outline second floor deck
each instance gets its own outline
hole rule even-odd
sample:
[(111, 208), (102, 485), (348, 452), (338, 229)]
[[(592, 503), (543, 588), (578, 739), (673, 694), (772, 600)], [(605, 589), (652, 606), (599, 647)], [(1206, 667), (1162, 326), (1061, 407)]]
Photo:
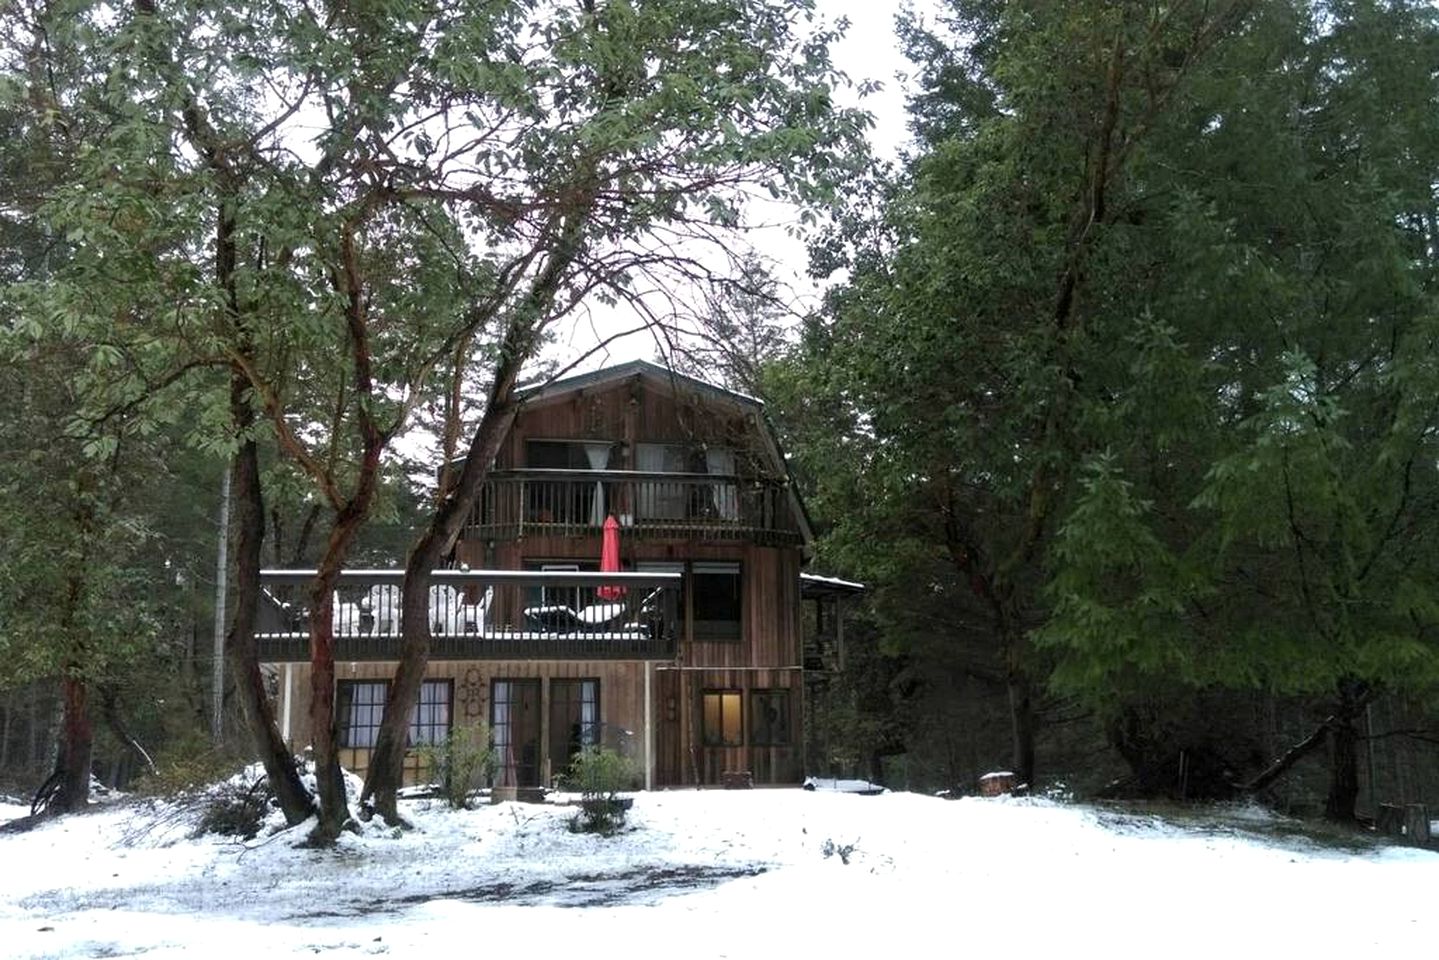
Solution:
[(614, 515), (627, 538), (749, 542), (767, 546), (798, 546), (804, 543), (785, 484), (769, 480), (699, 473), (652, 473), (622, 470), (527, 469), (496, 471), (487, 480), (464, 536), (481, 540), (513, 540), (531, 536), (597, 537), (607, 516)]
[[(480, 570), (436, 570), (431, 574), (426, 615), (431, 637), (431, 658), (478, 660), (521, 659), (667, 659), (675, 656), (681, 575), (677, 573), (601, 573)], [(342, 573), (333, 598), (330, 619), (337, 660), (391, 660), (399, 658), (401, 631), (400, 592), (404, 573), (399, 570), (350, 570)], [(256, 634), (262, 660), (273, 662), (308, 660), (310, 635), (307, 596), (314, 570), (266, 570), (261, 573), (263, 596)]]

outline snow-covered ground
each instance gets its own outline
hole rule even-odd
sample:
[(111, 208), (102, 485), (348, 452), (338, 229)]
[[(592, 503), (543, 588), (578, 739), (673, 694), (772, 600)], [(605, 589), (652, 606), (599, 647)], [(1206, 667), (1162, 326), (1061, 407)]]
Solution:
[(163, 804), (120, 800), (19, 835), (0, 835), (0, 954), (9, 957), (231, 957), (556, 955), (585, 957), (866, 957), (905, 954), (1040, 956), (1432, 956), (1439, 931), (1434, 895), (1439, 855), (1401, 848), (1335, 847), (1284, 835), (1288, 825), (1253, 807), (1186, 824), (1040, 800), (943, 800), (902, 793), (866, 796), (824, 790), (658, 792), (637, 796), (627, 833), (606, 839), (567, 831), (571, 808), (506, 803), (455, 814), (430, 801), (409, 802), (416, 830), (399, 834), (374, 824), (327, 852), (296, 848), (303, 831), (280, 832), (245, 843), (214, 837), (190, 840), (194, 814)]

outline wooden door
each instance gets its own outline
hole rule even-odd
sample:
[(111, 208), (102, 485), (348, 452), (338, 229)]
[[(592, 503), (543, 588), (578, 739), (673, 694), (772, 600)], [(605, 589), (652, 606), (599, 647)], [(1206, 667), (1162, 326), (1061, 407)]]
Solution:
[(540, 764), (541, 710), (540, 679), (501, 679), (492, 680), (491, 719), (492, 738), (496, 751), (497, 772), (495, 778), (495, 785), (527, 787), (542, 786)]

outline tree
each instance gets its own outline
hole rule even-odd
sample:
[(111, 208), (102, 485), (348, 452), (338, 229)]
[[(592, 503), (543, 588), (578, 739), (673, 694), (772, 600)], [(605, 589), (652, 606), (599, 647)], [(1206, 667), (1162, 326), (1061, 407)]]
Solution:
[(1433, 9), (1400, 3), (1277, 4), (1251, 19), (1250, 37), (1224, 50), (1218, 69), (1189, 91), (1146, 174), (1142, 223), (1129, 230), (1132, 267), (1155, 278), (1130, 310), (1151, 317), (1111, 373), (1106, 448), (1088, 455), (1082, 488), (1056, 542), (1051, 593), (1056, 605), (1044, 639), (1060, 652), (1059, 681), (1094, 697), (1167, 675), (1193, 687), (1256, 688), (1315, 700), (1324, 718), (1313, 737), (1244, 787), (1263, 788), (1305, 752), (1329, 741), (1332, 767), (1325, 814), (1339, 821), (1356, 816), (1359, 723), (1366, 705), (1381, 692), (1433, 690), (1436, 610), (1430, 601), (1439, 490), (1435, 467), (1435, 176), (1439, 169), (1438, 87), (1427, 65), (1439, 38)]
[(1004, 684), (1011, 715), (1013, 766), (1022, 782), (1033, 782), (1038, 701), (1048, 668), (1029, 637), (1045, 621), (1045, 556), (1073, 491), (1072, 463), (1089, 445), (1090, 421), (1106, 402), (1088, 371), (1115, 340), (1110, 316), (1126, 289), (1124, 265), (1110, 254), (1109, 239), (1130, 214), (1128, 201), (1155, 128), (1173, 109), (1175, 95), (1242, 24), (1246, 3), (1182, 4), (1144, 8), (1097, 4), (955, 2), (945, 5), (947, 34), (910, 20), (903, 33), (921, 64), (922, 93), (913, 106), (922, 149), (899, 180), (860, 200), (831, 241), (815, 249), (818, 269), (849, 268), (850, 280), (835, 291), (811, 336), (807, 366), (818, 367), (861, 454), (864, 511), (841, 519), (838, 533), (858, 546), (879, 530), (904, 536), (906, 548), (879, 562), (880, 590), (911, 591), (914, 575), (941, 562), (950, 569), (940, 578), (920, 573), (951, 626), (939, 636), (964, 637), (966, 670)]
[[(256, 445), (267, 436), (312, 484), (330, 519), (308, 597), (320, 842), (332, 838), (349, 817), (334, 748), (332, 603), (338, 573), (372, 512), (383, 461), (417, 405), (455, 392), (492, 364), (488, 400), (463, 468), (446, 476), (434, 522), (411, 552), (403, 595), (406, 649), (367, 788), (391, 816), (406, 723), (428, 650), (427, 581), (468, 513), (514, 405), (513, 386), (552, 324), (592, 293), (632, 298), (636, 281), (694, 261), (695, 251), (639, 241), (663, 224), (672, 236), (705, 237), (737, 215), (738, 187), (762, 179), (793, 195), (823, 189), (817, 180), (862, 127), (860, 116), (830, 108), (824, 34), (802, 35), (807, 4), (666, 2), (559, 5), (513, 1), (326, 11), (201, 4), (170, 18), (151, 0), (124, 10), (85, 8), (45, 21), (46, 32), (68, 42), (66, 92), (49, 105), (84, 146), (45, 208), (48, 222), (74, 239), (80, 256), (49, 298), (70, 295), (94, 318), (119, 313), (138, 319), (126, 389), (153, 398), (155, 384), (190, 385), (186, 370), (221, 367), (231, 371), (228, 395), (208, 383), (191, 395), (225, 437), (210, 444), (236, 459), (240, 599), (229, 641), (271, 779), (295, 784), (254, 679), (252, 617), (263, 517)], [(283, 789), (293, 816), (303, 815), (302, 797)], [(443, 432), (453, 446), (462, 432), (457, 418)]]
[[(640, 281), (654, 282), (671, 266), (682, 279), (693, 277), (698, 264), (685, 244), (705, 240), (738, 217), (739, 187), (764, 181), (777, 193), (805, 202), (830, 196), (846, 149), (852, 158), (862, 116), (830, 107), (829, 88), (837, 80), (825, 53), (829, 34), (805, 35), (797, 26), (811, 6), (752, 0), (729, 4), (672, 0), (643, 4), (587, 5), (549, 19), (555, 62), (531, 77), (528, 88), (541, 104), (550, 97), (565, 106), (530, 132), (545, 148), (522, 157), (531, 182), (510, 205), (531, 212), (539, 232), (510, 254), (497, 243), (490, 248), (504, 285), (470, 307), (476, 327), (501, 330), (486, 404), (457, 474), (445, 471), (435, 517), (410, 550), (402, 592), (402, 656), (372, 756), (365, 791), (385, 818), (394, 821), (409, 713), (417, 699), (429, 651), (428, 580), (473, 510), (485, 477), (517, 408), (515, 386), (524, 364), (534, 357), (547, 328), (591, 291), (643, 305)], [(491, 197), (505, 185), (483, 179), (451, 197), (476, 215), (475, 196)], [(486, 104), (494, 92), (481, 89), (471, 93)], [(554, 156), (576, 158), (551, 170)], [(464, 376), (457, 362), (451, 375)]]
[(702, 311), (696, 331), (675, 331), (663, 358), (678, 369), (752, 395), (761, 389), (764, 365), (781, 354), (789, 346), (786, 320), (788, 312), (782, 290), (763, 260), (752, 254), (741, 260), (737, 277), (722, 277), (704, 286)]

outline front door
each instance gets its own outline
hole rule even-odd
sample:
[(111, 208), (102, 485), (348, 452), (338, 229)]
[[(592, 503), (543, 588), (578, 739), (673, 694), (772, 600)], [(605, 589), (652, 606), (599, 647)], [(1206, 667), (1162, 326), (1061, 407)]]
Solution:
[(539, 679), (496, 679), (492, 681), (491, 712), (491, 729), (497, 764), (494, 784), (505, 786), (534, 787), (541, 786), (540, 769), (540, 740), (541, 720)]

